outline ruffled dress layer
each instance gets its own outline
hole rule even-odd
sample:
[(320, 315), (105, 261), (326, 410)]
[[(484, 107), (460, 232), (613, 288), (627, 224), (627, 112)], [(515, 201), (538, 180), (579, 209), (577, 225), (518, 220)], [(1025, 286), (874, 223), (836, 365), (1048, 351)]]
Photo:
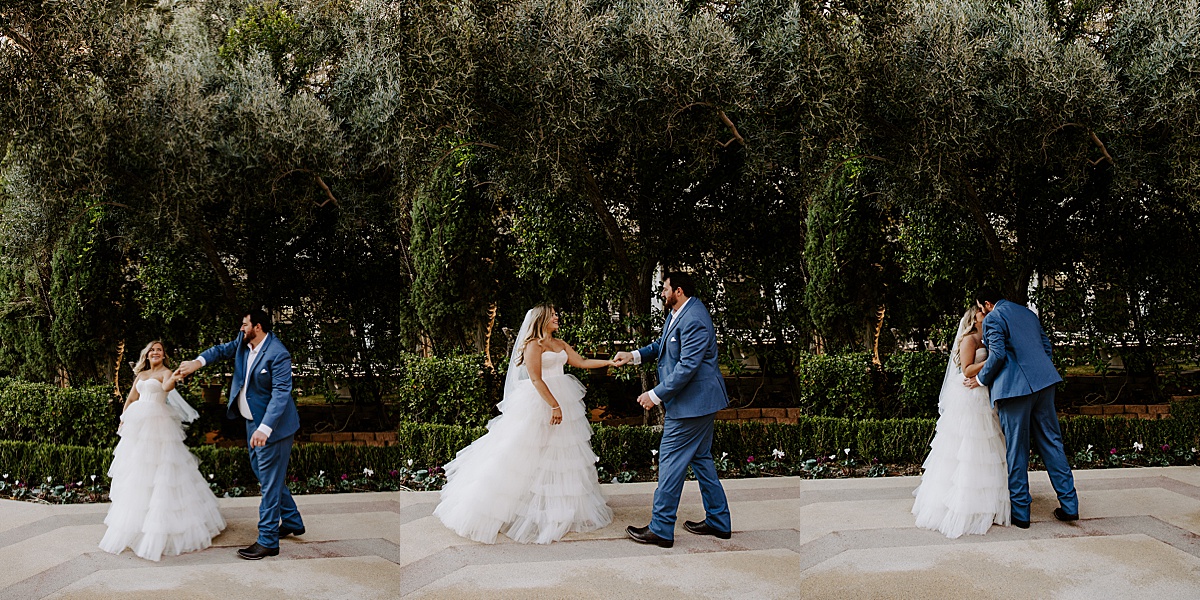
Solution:
[(108, 528), (99, 545), (103, 551), (118, 554), (128, 547), (141, 558), (157, 561), (164, 555), (171, 556), (207, 548), (226, 525), (219, 511), (217, 500), (198, 469), (198, 461), (184, 445), (185, 434), (178, 417), (165, 402), (166, 394), (157, 379), (138, 381), (139, 398), (124, 412), (120, 436), (108, 474), (112, 481), (110, 496), (112, 502), (105, 521)]
[(499, 532), (520, 543), (549, 543), (560, 539), (569, 532), (588, 532), (608, 525), (613, 517), (599, 486), (595, 464), (598, 458), (590, 446), (591, 429), (582, 400), (586, 389), (575, 377), (563, 374), (566, 352), (543, 353), (543, 379), (562, 408), (563, 420), (559, 425), (550, 425), (551, 410), (529, 380), (521, 380), (498, 406), (502, 414), (489, 422), (486, 434), (458, 453), (455, 459), (445, 466), (447, 481), (441, 492), (441, 501), (434, 512), (444, 525), (463, 537), (483, 543), (494, 543)]
[(984, 387), (968, 389), (961, 385), (961, 371), (958, 378), (948, 378), (942, 397), (941, 410), (930, 452), (923, 464), (924, 472), (920, 486), (913, 492), (916, 497), (912, 511), (918, 527), (939, 531), (951, 539), (966, 534), (985, 534), (993, 523), (1008, 526), (1011, 517), (1005, 442), (996, 411), (990, 404), (988, 390)]

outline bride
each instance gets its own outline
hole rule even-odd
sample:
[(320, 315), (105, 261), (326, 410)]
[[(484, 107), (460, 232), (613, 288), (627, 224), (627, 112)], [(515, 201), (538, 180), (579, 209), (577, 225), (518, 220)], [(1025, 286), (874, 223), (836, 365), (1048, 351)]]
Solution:
[(953, 539), (965, 534), (984, 534), (993, 523), (1007, 526), (1010, 521), (1010, 502), (1005, 443), (996, 412), (991, 406), (987, 387), (968, 389), (962, 385), (963, 379), (975, 376), (982, 368), (988, 352), (980, 338), (985, 311), (973, 303), (961, 319), (939, 397), (939, 416), (930, 452), (923, 465), (924, 471), (921, 483), (913, 493), (916, 498), (912, 510), (918, 527), (936, 530)]
[(198, 461), (185, 447), (182, 420), (191, 421), (198, 415), (174, 390), (177, 378), (165, 364), (165, 352), (162, 342), (152, 341), (142, 350), (134, 369), (136, 380), (125, 403), (118, 432), (120, 436), (108, 474), (112, 481), (110, 496), (112, 502), (105, 521), (108, 528), (98, 547), (115, 555), (130, 547), (137, 556), (157, 562), (162, 555), (176, 555), (209, 547), (213, 537), (226, 528), (215, 497), (198, 469)]
[(483, 543), (494, 543), (499, 532), (521, 543), (550, 543), (563, 537), (568, 531), (585, 532), (610, 524), (613, 515), (600, 490), (595, 463), (597, 459), (589, 444), (592, 431), (582, 399), (586, 390), (575, 377), (563, 373), (564, 363), (581, 368), (611, 367), (613, 362), (582, 358), (571, 346), (553, 336), (560, 326), (554, 307), (541, 304), (527, 312), (510, 359), (499, 416), (488, 422), (488, 433), (458, 453), (455, 459), (445, 466), (447, 481), (441, 492), (441, 501), (434, 512), (444, 525), (464, 537)]

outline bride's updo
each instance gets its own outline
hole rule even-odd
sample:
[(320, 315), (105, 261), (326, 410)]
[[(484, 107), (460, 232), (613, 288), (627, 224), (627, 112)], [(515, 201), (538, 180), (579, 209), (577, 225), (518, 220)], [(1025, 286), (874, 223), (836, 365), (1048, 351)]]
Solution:
[(973, 301), (960, 320), (954, 340), (951, 352), (954, 364), (961, 367), (959, 347), (963, 338), (975, 329), (977, 316), (981, 310), (980, 306)]
[(553, 337), (553, 333), (550, 329), (550, 323), (555, 307), (551, 304), (545, 303), (538, 305), (531, 309), (534, 313), (529, 332), (525, 339), (519, 341), (520, 345), (520, 352), (518, 352), (518, 363), (523, 362), (524, 350), (529, 343), (536, 341), (540, 342), (548, 340)]
[(133, 372), (135, 376), (148, 367), (148, 354), (156, 344), (163, 347), (164, 354), (163, 363), (164, 366), (168, 365), (169, 358), (166, 353), (165, 344), (160, 340), (151, 340), (141, 351), (138, 360), (133, 368)]

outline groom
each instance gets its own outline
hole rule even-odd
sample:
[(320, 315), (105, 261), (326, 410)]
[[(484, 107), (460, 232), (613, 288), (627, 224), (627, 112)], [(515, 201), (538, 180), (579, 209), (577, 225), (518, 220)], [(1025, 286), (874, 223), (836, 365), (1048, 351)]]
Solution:
[(995, 289), (983, 289), (977, 295), (977, 301), (984, 307), (983, 338), (988, 350), (988, 357), (976, 377), (963, 381), (967, 387), (989, 386), (991, 402), (996, 407), (1006, 442), (1012, 524), (1020, 528), (1029, 528), (1031, 498), (1028, 482), (1028, 463), (1031, 439), (1043, 461), (1061, 506), (1054, 510), (1054, 516), (1061, 521), (1078, 520), (1078, 499), (1071, 470), (1064, 451), (1054, 399), (1056, 385), (1061, 379), (1052, 361), (1052, 347), (1035, 313), (1023, 306), (1007, 301)]
[(227, 409), (229, 419), (245, 419), (251, 467), (261, 486), (259, 533), (257, 541), (249, 547), (238, 550), (238, 555), (248, 561), (279, 555), (279, 538), (292, 534), (301, 536), (306, 530), (296, 505), (286, 485), (286, 472), (294, 435), (299, 427), (298, 413), (292, 395), (292, 374), (290, 353), (280, 340), (271, 334), (272, 320), (263, 310), (253, 309), (244, 314), (238, 337), (233, 341), (211, 347), (193, 361), (184, 361), (176, 371), (184, 378), (210, 363), (231, 359), (235, 362)]
[(638, 364), (645, 360), (657, 360), (658, 386), (638, 397), (638, 401), (646, 410), (662, 403), (665, 415), (663, 433), (659, 451), (659, 482), (655, 493), (651, 523), (646, 527), (628, 526), (626, 533), (634, 541), (670, 548), (673, 544), (677, 510), (689, 465), (698, 481), (706, 514), (705, 520), (699, 522), (685, 521), (685, 529), (696, 535), (711, 535), (723, 539), (731, 538), (731, 521), (725, 493), (719, 481), (711, 453), (715, 413), (728, 405), (725, 384), (718, 367), (718, 352), (712, 319), (706, 307), (694, 296), (694, 283), (690, 275), (672, 271), (664, 278), (662, 294), (664, 307), (671, 311), (660, 339), (634, 352), (618, 352), (613, 361), (619, 366), (629, 363)]

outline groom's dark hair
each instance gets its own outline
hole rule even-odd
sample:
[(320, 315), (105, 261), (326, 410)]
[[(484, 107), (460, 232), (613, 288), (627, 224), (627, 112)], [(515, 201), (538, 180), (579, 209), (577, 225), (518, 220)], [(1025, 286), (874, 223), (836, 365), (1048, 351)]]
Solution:
[(260, 325), (264, 333), (270, 333), (272, 326), (272, 320), (268, 313), (261, 309), (253, 308), (245, 311), (244, 316), (248, 316), (250, 319), (251, 326)]
[(985, 302), (991, 302), (993, 305), (999, 302), (1004, 297), (995, 286), (987, 285), (982, 287), (976, 292), (975, 297), (976, 301), (981, 305)]
[(664, 282), (669, 280), (670, 284), (673, 288), (682, 289), (686, 296), (691, 297), (696, 295), (695, 283), (691, 275), (687, 273), (679, 271), (670, 271), (664, 277)]

